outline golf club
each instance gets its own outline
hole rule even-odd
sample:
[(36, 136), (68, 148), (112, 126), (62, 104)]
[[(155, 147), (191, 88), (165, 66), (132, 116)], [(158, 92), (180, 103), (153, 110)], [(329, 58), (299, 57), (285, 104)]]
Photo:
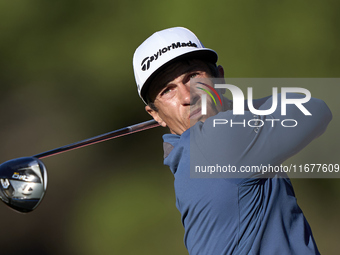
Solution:
[(159, 126), (159, 125), (154, 119), (133, 125), (107, 133), (87, 139), (64, 146), (54, 149), (29, 157), (16, 158), (5, 162), (0, 165), (0, 199), (8, 206), (17, 211), (24, 213), (30, 212), (36, 208), (42, 200), (47, 188), (47, 172), (43, 163), (40, 159), (55, 155), (72, 150), (80, 148), (108, 140)]

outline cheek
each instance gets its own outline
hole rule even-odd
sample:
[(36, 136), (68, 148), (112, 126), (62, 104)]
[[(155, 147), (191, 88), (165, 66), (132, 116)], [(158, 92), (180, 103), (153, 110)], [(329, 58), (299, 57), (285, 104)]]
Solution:
[(176, 103), (174, 102), (170, 102), (166, 103), (162, 103), (157, 106), (159, 115), (164, 121), (168, 120), (175, 117), (178, 113), (177, 111), (178, 107)]
[(222, 110), (222, 109), (219, 102), (218, 101), (216, 106), (215, 104), (212, 100), (209, 102), (207, 102), (207, 114), (210, 116), (216, 115), (218, 112)]

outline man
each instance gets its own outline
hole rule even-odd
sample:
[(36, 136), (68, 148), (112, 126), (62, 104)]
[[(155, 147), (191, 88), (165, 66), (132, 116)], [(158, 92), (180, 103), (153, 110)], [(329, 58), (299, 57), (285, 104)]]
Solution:
[[(245, 123), (255, 118), (260, 122), (277, 119), (281, 112), (280, 101), (276, 110), (268, 116), (255, 116), (248, 109), (243, 116), (233, 114), (232, 102), (221, 95), (221, 91), (213, 91), (212, 77), (223, 78), (224, 72), (222, 67), (216, 65), (217, 55), (213, 50), (205, 48), (196, 36), (190, 31), (184, 28), (177, 27), (160, 31), (152, 35), (139, 46), (135, 52), (133, 60), (134, 71), (139, 95), (146, 104), (145, 110), (162, 126), (169, 128), (170, 134), (164, 135), (164, 164), (169, 166), (175, 177), (176, 206), (181, 213), (185, 234), (184, 241), (190, 255), (251, 254), (319, 254), (310, 227), (297, 203), (292, 186), (286, 175), (279, 172), (261, 179), (257, 173), (249, 173), (240, 176), (222, 175), (228, 178), (191, 178), (190, 173), (195, 166), (217, 165), (222, 166), (232, 165), (238, 169), (242, 166), (279, 165), (288, 158), (295, 154), (324, 132), (331, 118), (331, 112), (322, 100), (312, 99), (304, 105), (313, 115), (305, 116), (300, 109), (291, 104), (287, 106), (287, 119), (295, 119), (299, 124), (289, 129), (281, 125), (262, 125), (242, 126), (213, 125), (215, 119), (225, 119), (235, 123)], [(202, 114), (202, 89), (216, 93), (222, 99), (219, 104), (212, 103), (212, 97), (206, 97), (206, 114)], [(261, 110), (270, 109), (273, 103), (272, 96), (252, 101), (255, 108)], [(289, 98), (300, 99), (302, 95), (294, 94)]]

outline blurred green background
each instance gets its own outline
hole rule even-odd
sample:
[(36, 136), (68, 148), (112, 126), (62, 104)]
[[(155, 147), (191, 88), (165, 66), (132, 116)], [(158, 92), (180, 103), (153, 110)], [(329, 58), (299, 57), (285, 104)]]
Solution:
[[(155, 31), (174, 26), (184, 26), (195, 32), (205, 45), (219, 52), (219, 64), (224, 66), (227, 77), (312, 77), (326, 78), (339, 76), (339, 1), (330, 0), (292, 1), (182, 1), (128, 0), (124, 1), (66, 0), (53, 1), (39, 0), (1, 1), (0, 2), (0, 120), (0, 162), (18, 157), (28, 156), (149, 119), (137, 94), (132, 69), (132, 58), (135, 48)], [(27, 214), (16, 213), (2, 204), (0, 210), (1, 220), (0, 249), (4, 255), (31, 254), (41, 255), (70, 254), (82, 255), (103, 254), (187, 254), (183, 242), (183, 232), (173, 190), (173, 177), (169, 169), (162, 165), (162, 135), (167, 129), (157, 128), (56, 156), (43, 160), (49, 172), (48, 190), (43, 202), (34, 212)], [(311, 226), (321, 254), (339, 254), (340, 179), (293, 179), (297, 199)], [(338, 153), (339, 101), (337, 97), (340, 90), (336, 85), (329, 89), (320, 85), (310, 89), (313, 96), (324, 98), (333, 111), (334, 120), (325, 134), (292, 159), (291, 162), (316, 163), (340, 163)], [(258, 88), (257, 92), (263, 97), (271, 92)]]

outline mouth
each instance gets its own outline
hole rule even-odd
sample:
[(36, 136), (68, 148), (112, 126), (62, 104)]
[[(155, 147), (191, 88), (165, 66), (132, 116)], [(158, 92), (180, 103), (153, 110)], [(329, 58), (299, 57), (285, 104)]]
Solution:
[(200, 107), (194, 110), (190, 110), (190, 114), (189, 118), (191, 119), (197, 117), (199, 115), (200, 117), (201, 113), (201, 108)]

